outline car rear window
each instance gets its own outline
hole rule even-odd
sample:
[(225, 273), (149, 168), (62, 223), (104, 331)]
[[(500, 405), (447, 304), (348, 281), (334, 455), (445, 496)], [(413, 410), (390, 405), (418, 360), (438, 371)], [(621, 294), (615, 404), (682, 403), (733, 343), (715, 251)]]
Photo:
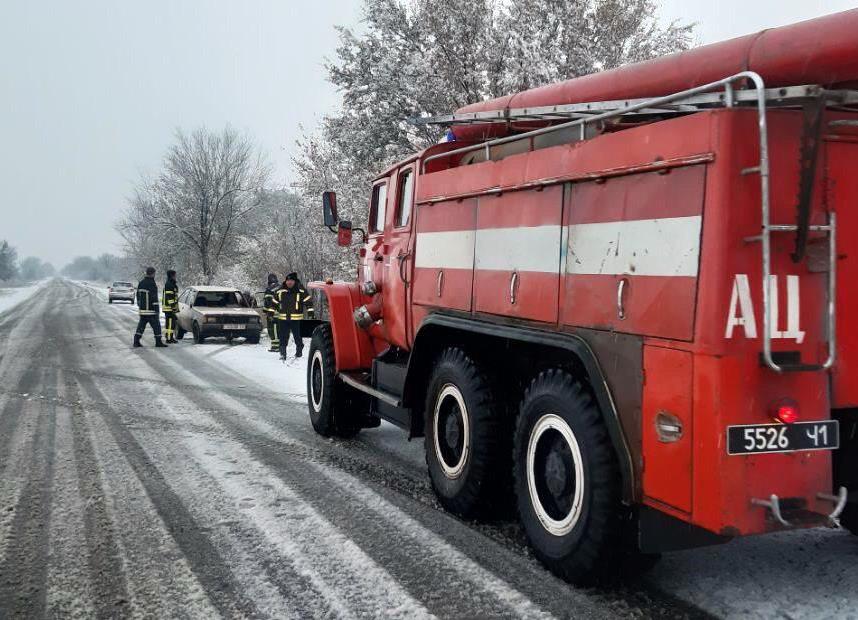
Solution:
[(112, 286), (115, 288), (131, 288), (132, 286), (133, 285), (129, 282), (114, 282)]
[(198, 291), (194, 303), (195, 306), (202, 307), (234, 308), (248, 307), (245, 301), (238, 291)]

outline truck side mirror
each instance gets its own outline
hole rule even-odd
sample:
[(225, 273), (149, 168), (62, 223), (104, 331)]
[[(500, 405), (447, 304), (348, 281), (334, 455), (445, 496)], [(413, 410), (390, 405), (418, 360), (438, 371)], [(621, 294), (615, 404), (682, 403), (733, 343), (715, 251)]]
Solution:
[(339, 220), (337, 233), (338, 237), (337, 241), (339, 246), (344, 247), (350, 246), (352, 242), (352, 221), (344, 220), (340, 222)]
[(322, 193), (324, 226), (329, 227), (336, 226), (338, 221), (336, 197), (336, 192), (332, 191), (326, 191)]

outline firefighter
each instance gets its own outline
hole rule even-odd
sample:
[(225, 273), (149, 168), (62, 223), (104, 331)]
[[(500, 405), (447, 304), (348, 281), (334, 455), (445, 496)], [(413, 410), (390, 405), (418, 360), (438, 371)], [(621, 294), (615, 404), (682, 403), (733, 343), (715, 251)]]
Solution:
[(269, 352), (279, 352), (279, 347), (277, 311), (277, 305), (275, 297), (279, 287), (276, 274), (269, 274), (267, 278), (267, 286), (264, 294), (263, 307), (266, 317), (267, 325), (267, 329), (270, 341), (270, 345)]
[(133, 343), (133, 347), (142, 347), (140, 340), (147, 324), (151, 326), (155, 337), (156, 347), (166, 347), (161, 338), (161, 327), (159, 317), (158, 289), (154, 279), (155, 271), (154, 267), (147, 267), (144, 278), (138, 283), (136, 296), (139, 313), (139, 319)]
[(305, 308), (310, 316), (313, 312), (312, 299), (301, 284), (296, 273), (292, 272), (287, 275), (281, 288), (276, 291), (275, 298), (277, 305), (277, 313), (279, 336), (280, 358), (285, 361), (290, 332), (296, 344), (296, 358), (302, 357), (303, 343), (301, 336), (301, 321), (304, 317)]
[(178, 343), (175, 337), (177, 327), (178, 297), (178, 289), (175, 270), (167, 270), (167, 279), (164, 285), (162, 304), (162, 309), (165, 319), (165, 329), (166, 343)]

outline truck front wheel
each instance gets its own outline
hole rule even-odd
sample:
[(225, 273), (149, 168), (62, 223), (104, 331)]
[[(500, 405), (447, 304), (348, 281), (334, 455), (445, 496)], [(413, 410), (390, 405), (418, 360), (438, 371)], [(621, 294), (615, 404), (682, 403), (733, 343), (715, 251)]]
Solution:
[(307, 369), (307, 389), (309, 413), (312, 425), (315, 431), (325, 437), (334, 436), (347, 438), (355, 436), (361, 429), (360, 420), (367, 415), (368, 402), (363, 394), (336, 380), (336, 366), (332, 332), (329, 324), (323, 323), (314, 330), (310, 345)]
[(519, 516), (536, 556), (558, 576), (573, 583), (588, 585), (599, 582), (617, 567), (619, 547), (620, 481), (616, 457), (606, 429), (592, 397), (573, 377), (560, 369), (541, 372), (532, 382), (521, 403), (514, 440), (514, 480)]
[(506, 466), (501, 462), (498, 436), (500, 423), (499, 414), (489, 380), (472, 358), (459, 348), (451, 347), (444, 350), (436, 361), (428, 386), (424, 413), (425, 425), (425, 454), (432, 486), (440, 502), (447, 510), (464, 517), (473, 517), (486, 510), (495, 496), (497, 481), (504, 477), (498, 473)]

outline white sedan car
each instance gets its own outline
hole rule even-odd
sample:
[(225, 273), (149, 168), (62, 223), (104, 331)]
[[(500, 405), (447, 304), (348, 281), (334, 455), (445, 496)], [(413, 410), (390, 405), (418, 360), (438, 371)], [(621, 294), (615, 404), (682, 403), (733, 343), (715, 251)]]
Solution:
[(230, 341), (236, 337), (244, 337), (248, 343), (255, 344), (259, 342), (262, 325), (258, 312), (251, 308), (240, 291), (230, 287), (206, 286), (193, 286), (184, 290), (178, 297), (179, 306), (177, 339), (182, 339), (186, 333), (192, 333), (195, 343), (203, 343), (207, 337), (224, 337)]

